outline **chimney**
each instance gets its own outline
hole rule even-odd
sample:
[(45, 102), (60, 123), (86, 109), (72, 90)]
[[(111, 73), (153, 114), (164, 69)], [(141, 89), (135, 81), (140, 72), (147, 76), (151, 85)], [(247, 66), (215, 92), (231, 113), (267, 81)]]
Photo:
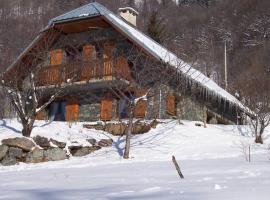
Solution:
[(137, 17), (139, 14), (136, 10), (130, 7), (127, 7), (123, 8), (119, 8), (118, 11), (120, 16), (126, 21), (134, 26), (136, 26), (137, 18)]

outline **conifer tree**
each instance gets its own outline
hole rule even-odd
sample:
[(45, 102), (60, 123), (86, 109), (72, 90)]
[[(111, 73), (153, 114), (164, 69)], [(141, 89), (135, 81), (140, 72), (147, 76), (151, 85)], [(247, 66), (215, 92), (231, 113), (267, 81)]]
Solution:
[(150, 16), (147, 26), (147, 34), (153, 39), (157, 42), (161, 44), (164, 42), (166, 35), (166, 29), (165, 25), (163, 21), (164, 21), (163, 19), (158, 17), (158, 11), (153, 11)]

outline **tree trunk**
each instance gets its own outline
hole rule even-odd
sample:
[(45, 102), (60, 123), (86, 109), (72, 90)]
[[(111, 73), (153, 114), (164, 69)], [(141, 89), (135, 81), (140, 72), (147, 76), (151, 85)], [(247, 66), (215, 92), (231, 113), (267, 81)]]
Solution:
[(256, 135), (255, 139), (255, 143), (258, 143), (263, 144), (263, 141), (262, 136), (263, 135), (259, 134), (257, 135)]
[(126, 138), (125, 149), (123, 158), (126, 159), (130, 158), (129, 157), (130, 145), (131, 134), (132, 132), (133, 122), (133, 116), (135, 107), (131, 106), (130, 110), (129, 119), (128, 130), (126, 132)]
[(23, 125), (22, 134), (24, 137), (30, 137), (33, 127), (33, 123), (34, 123), (32, 120), (31, 122), (27, 123), (29, 122), (22, 122)]

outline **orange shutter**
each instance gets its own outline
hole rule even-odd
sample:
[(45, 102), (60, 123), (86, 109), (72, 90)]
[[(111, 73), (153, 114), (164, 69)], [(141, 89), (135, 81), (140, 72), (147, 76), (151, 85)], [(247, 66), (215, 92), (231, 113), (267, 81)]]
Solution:
[(110, 42), (106, 42), (108, 43), (104, 43), (104, 50), (103, 54), (104, 64), (104, 71), (103, 69), (104, 76), (105, 78), (109, 76), (109, 78), (112, 74), (112, 64), (113, 66), (112, 58), (113, 54), (112, 56), (114, 45), (114, 43)]
[(125, 57), (121, 56), (117, 58), (117, 75), (121, 76), (120, 77), (130, 81), (131, 79), (131, 75), (130, 70), (127, 59)]
[(103, 99), (101, 102), (101, 117), (100, 115), (101, 120), (107, 121), (112, 119), (112, 100), (110, 99)]
[(79, 105), (77, 101), (69, 101), (71, 102), (67, 102), (66, 107), (66, 121), (76, 121), (74, 122), (78, 121), (79, 109)]
[[(140, 118), (144, 118), (145, 116), (146, 111), (147, 107), (147, 101), (141, 100), (137, 103), (137, 104), (135, 108), (135, 112), (134, 113), (135, 117)], [(137, 90), (136, 93), (136, 97), (138, 97), (142, 96), (146, 94), (146, 90)]]
[(91, 59), (93, 58), (93, 54), (94, 50), (95, 47), (89, 44), (88, 44), (83, 47), (83, 57), (85, 62), (83, 66), (83, 68), (81, 72), (82, 81), (83, 80), (88, 80), (94, 77), (94, 66), (91, 66)]
[(62, 49), (55, 49), (57, 50), (52, 50), (50, 53), (50, 58), (51, 56), (50, 63), (52, 66), (57, 65), (63, 64), (62, 63), (63, 53)]
[(167, 97), (167, 113), (171, 115), (175, 115), (176, 113), (175, 100), (175, 96), (171, 94), (170, 93)]
[(51, 66), (49, 75), (48, 79), (49, 77), (50, 82), (55, 83), (57, 81), (58, 77), (58, 72), (59, 74), (58, 70), (59, 68), (55, 65), (59, 65), (62, 64), (63, 55), (63, 51), (60, 49), (55, 49), (57, 50), (52, 50), (50, 53), (50, 59), (51, 57), (50, 62)]

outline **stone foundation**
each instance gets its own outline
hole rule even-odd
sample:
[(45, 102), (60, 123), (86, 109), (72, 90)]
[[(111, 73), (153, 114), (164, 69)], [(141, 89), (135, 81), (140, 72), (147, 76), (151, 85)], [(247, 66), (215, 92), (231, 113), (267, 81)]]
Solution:
[[(2, 140), (2, 145), (0, 145), (0, 164), (4, 166), (14, 165), (20, 162), (29, 163), (36, 163), (52, 161), (57, 161), (67, 159), (71, 156), (83, 156), (87, 155), (104, 147), (112, 146), (113, 142), (112, 140), (102, 139), (101, 141), (93, 143), (93, 140), (89, 140), (89, 146), (83, 146), (78, 143), (67, 147), (66, 143), (51, 139), (39, 136), (34, 136), (33, 140), (26, 138), (22, 137), (12, 138)], [(53, 144), (51, 147), (51, 143)]]

